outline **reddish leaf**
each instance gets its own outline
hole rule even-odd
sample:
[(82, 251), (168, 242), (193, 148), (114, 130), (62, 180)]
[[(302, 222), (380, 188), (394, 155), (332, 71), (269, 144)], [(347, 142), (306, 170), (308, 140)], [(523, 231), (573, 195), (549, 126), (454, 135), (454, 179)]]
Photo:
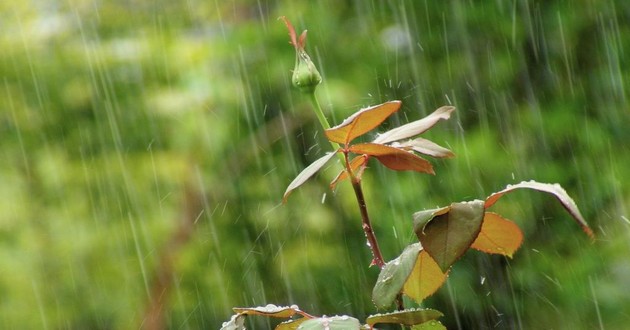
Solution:
[(290, 43), (297, 49), (299, 46), (299, 44), (297, 40), (296, 33), (294, 28), (290, 22), (285, 16), (282, 16), (278, 19), (282, 19), (284, 22), (289, 32), (290, 39)]
[(407, 149), (410, 149), (416, 152), (437, 158), (450, 158), (455, 156), (452, 151), (441, 146), (429, 140), (421, 138), (416, 138), (402, 143), (393, 143), (392, 146), (395, 147)]
[(367, 108), (362, 109), (355, 113), (345, 120), (339, 125), (324, 131), (329, 140), (335, 142), (346, 145), (357, 137), (362, 135), (373, 129), (379, 125), (388, 117), (399, 109), (401, 105), (401, 101), (390, 101), (385, 103)]
[(437, 264), (426, 251), (421, 251), (418, 256), (417, 260), (412, 271), (404, 285), (403, 292), (408, 296), (414, 299), (418, 303), (434, 293), (441, 287), (446, 280), (447, 276), (440, 268)]
[(283, 198), (283, 202), (287, 203), (286, 202), (289, 195), (292, 191), (301, 185), (307, 180), (324, 166), (329, 160), (335, 156), (335, 152), (331, 152), (322, 157), (315, 161), (306, 168), (290, 183), (285, 192)]
[(451, 106), (443, 106), (424, 118), (398, 127), (379, 135), (373, 142), (384, 144), (412, 137), (420, 134), (431, 128), (433, 126), (441, 119), (449, 119), (451, 113), (456, 109)]
[[(356, 178), (360, 179), (365, 168), (367, 161), (368, 157), (365, 155), (360, 155), (353, 158), (350, 162), (350, 166)], [(337, 176), (330, 184), (330, 188), (334, 190), (337, 184), (342, 181), (348, 178), (347, 170), (342, 170)]]
[(471, 202), (452, 203), (449, 207), (432, 210), (418, 212), (414, 214), (414, 230), (423, 247), (436, 262), (442, 271), (446, 272), (452, 264), (466, 252), (477, 237), (481, 228), (484, 212), (484, 201), (476, 200)]
[(370, 143), (363, 143), (350, 146), (349, 151), (358, 154), (366, 154), (375, 157), (384, 165), (391, 169), (400, 171), (409, 170), (425, 173), (434, 174), (432, 166), (428, 161), (410, 152), (401, 149), (380, 144)]
[(555, 196), (569, 213), (582, 228), (587, 235), (593, 239), (594, 235), (592, 231), (581, 214), (576, 204), (573, 200), (559, 184), (554, 184), (540, 183), (532, 180), (532, 181), (525, 182), (525, 181), (515, 185), (509, 185), (504, 189), (498, 192), (492, 194), (486, 199), (485, 208), (489, 208), (500, 198), (505, 194), (519, 188), (527, 188), (549, 193)]
[(394, 312), (382, 314), (370, 315), (366, 320), (367, 324), (372, 327), (376, 324), (383, 323), (394, 324), (415, 325), (431, 321), (443, 316), (442, 312), (432, 309), (428, 309), (412, 308)]
[(480, 232), (477, 238), (473, 243), (471, 247), (480, 251), (492, 254), (499, 254), (507, 256), (511, 258), (521, 245), (523, 240), (523, 234), (519, 227), (514, 223), (493, 212), (486, 212), (483, 221)]

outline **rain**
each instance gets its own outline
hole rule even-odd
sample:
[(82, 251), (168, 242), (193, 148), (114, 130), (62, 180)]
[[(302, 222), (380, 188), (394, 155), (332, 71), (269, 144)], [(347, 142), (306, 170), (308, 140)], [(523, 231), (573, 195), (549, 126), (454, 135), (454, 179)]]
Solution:
[[(518, 224), (525, 239), (513, 258), (470, 250), (454, 263), (442, 288), (420, 303), (404, 296), (404, 306), (436, 309), (445, 315), (438, 320), (449, 329), (621, 329), (630, 322), (630, 296), (626, 289), (630, 275), (630, 129), (630, 103), (627, 98), (630, 76), (630, 2), (620, 0), (406, 1), (340, 1), (324, 0), (132, 1), (5, 1), (0, 4), (0, 298), (0, 328), (12, 329), (218, 329), (235, 314), (234, 307), (297, 306), (308, 315), (358, 319), (363, 325), (368, 316), (395, 310), (377, 309), (371, 295), (379, 273), (364, 232), (352, 185), (346, 179), (330, 189), (330, 182), (344, 169), (336, 157), (283, 201), (286, 188), (303, 169), (332, 150), (307, 95), (294, 88), (291, 81), (296, 58), (282, 15), (291, 21), (298, 33), (308, 29), (306, 49), (323, 80), (314, 93), (332, 127), (362, 108), (399, 99), (403, 106), (378, 127), (357, 139), (370, 142), (380, 133), (424, 117), (445, 105), (458, 109), (422, 136), (454, 152), (454, 158), (429, 158), (436, 175), (391, 170), (371, 158), (361, 179), (366, 205), (385, 262), (395, 260), (407, 246), (417, 242), (412, 216), (415, 212), (483, 198), (512, 184), (531, 180), (560, 184), (577, 204), (596, 236), (591, 240), (554, 197), (532, 191), (520, 191), (505, 197), (491, 209)], [(272, 329), (284, 319), (249, 314), (244, 323), (248, 329)]]

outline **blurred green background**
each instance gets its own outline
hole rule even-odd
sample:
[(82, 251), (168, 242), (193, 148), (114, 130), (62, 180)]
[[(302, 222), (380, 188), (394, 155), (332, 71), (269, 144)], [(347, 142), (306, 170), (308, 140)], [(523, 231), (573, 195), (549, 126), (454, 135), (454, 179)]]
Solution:
[[(560, 183), (575, 200), (598, 236), (593, 245), (553, 198), (532, 192), (518, 192), (502, 199), (493, 209), (516, 221), (525, 232), (525, 243), (512, 260), (471, 251), (454, 266), (447, 284), (422, 304), (445, 312), (442, 322), (451, 329), (515, 328), (534, 329), (621, 329), (630, 322), (628, 283), (630, 276), (630, 116), (628, 94), (630, 75), (630, 2), (585, 0), (445, 1), (161, 1), (7, 1), (0, 3), (0, 284), (0, 326), (5, 329), (131, 329), (135, 328), (218, 329), (236, 306), (296, 304), (313, 315), (349, 314), (361, 319), (376, 311), (369, 296), (379, 270), (372, 268), (353, 194), (346, 183), (332, 193), (327, 186), (340, 167), (333, 165), (292, 194), (287, 205), (281, 205), (282, 192), (298, 172), (330, 149), (305, 97), (290, 86), (295, 54), (279, 16), (286, 15), (299, 30), (309, 29), (307, 48), (325, 80), (316, 93), (333, 124), (362, 107), (398, 98), (404, 105), (381, 129), (418, 119), (444, 104), (456, 105), (457, 113), (424, 136), (455, 151), (455, 159), (433, 161), (437, 176), (390, 172), (374, 162), (363, 178), (369, 208), (385, 259), (393, 259), (413, 239), (411, 214), (416, 211), (484, 197), (508, 184), (530, 179)], [(252, 329), (264, 329), (275, 324), (263, 318), (250, 319)]]

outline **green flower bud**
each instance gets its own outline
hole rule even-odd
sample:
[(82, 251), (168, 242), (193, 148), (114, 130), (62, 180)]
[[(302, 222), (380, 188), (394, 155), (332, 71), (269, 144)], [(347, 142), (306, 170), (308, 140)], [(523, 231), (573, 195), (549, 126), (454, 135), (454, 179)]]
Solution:
[(321, 76), (316, 67), (308, 55), (304, 50), (301, 49), (297, 51), (295, 68), (293, 72), (292, 81), (293, 85), (305, 93), (313, 93), (316, 87), (320, 84), (322, 80)]
[(305, 93), (314, 93), (315, 87), (321, 83), (322, 79), (317, 69), (305, 50), (306, 36), (307, 31), (305, 29), (298, 39), (293, 27), (286, 17), (280, 17), (285, 23), (289, 31), (289, 35), (291, 40), (290, 42), (294, 47), (296, 51), (296, 62), (292, 78), (293, 85)]

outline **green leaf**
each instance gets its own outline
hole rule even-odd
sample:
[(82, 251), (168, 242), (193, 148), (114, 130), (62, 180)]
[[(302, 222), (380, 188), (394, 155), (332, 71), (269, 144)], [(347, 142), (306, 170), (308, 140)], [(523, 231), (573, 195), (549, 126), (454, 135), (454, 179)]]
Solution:
[(276, 326), (275, 330), (294, 330), (298, 329), (301, 324), (310, 319), (306, 317), (305, 317), (300, 318), (295, 320), (291, 320), (283, 322)]
[(244, 326), (245, 315), (240, 314), (236, 314), (231, 317), (230, 321), (225, 322), (222, 324), (222, 328), (219, 329), (221, 330), (243, 330), (247, 329)]
[(470, 247), (483, 252), (494, 254), (501, 254), (511, 258), (522, 243), (523, 239), (523, 234), (519, 227), (514, 223), (493, 212), (486, 212), (483, 221), (480, 232), (477, 238)]
[(440, 268), (427, 252), (423, 250), (418, 255), (417, 260), (411, 273), (404, 285), (403, 292), (408, 296), (414, 299), (418, 303), (434, 293), (441, 287), (448, 277)]
[(234, 312), (244, 315), (261, 315), (270, 317), (283, 318), (287, 318), (291, 317), (297, 313), (301, 312), (298, 306), (295, 305), (291, 306), (278, 306), (271, 304), (267, 304), (269, 305), (264, 306), (241, 308), (233, 308)]
[(443, 316), (442, 312), (432, 309), (405, 309), (407, 310), (393, 312), (384, 314), (378, 314), (369, 316), (366, 320), (366, 323), (371, 326), (381, 323), (412, 325), (415, 325), (427, 322)]
[(336, 152), (331, 152), (320, 158), (315, 161), (306, 168), (290, 183), (285, 192), (283, 198), (283, 202), (287, 203), (286, 202), (289, 195), (292, 191), (301, 185), (323, 167), (329, 160), (333, 158)]
[(345, 316), (322, 317), (310, 319), (302, 323), (297, 329), (302, 330), (360, 330), (361, 326), (360, 322), (355, 318), (343, 315)]
[(411, 329), (414, 330), (447, 330), (447, 328), (440, 322), (436, 320), (432, 320), (412, 327)]
[(401, 101), (390, 101), (385, 103), (378, 105), (362, 109), (343, 121), (341, 124), (329, 129), (325, 130), (326, 137), (331, 141), (346, 145), (357, 137), (366, 133), (379, 125), (388, 117), (399, 109), (401, 105)]
[(424, 173), (434, 174), (432, 166), (428, 161), (410, 152), (397, 148), (379, 144), (371, 143), (362, 143), (350, 146), (349, 151), (358, 154), (365, 154), (377, 158), (382, 164), (391, 169), (399, 171), (408, 170)]
[(505, 194), (516, 189), (525, 188), (532, 189), (552, 194), (559, 200), (562, 205), (581, 227), (589, 237), (593, 238), (594, 234), (581, 214), (576, 204), (573, 200), (559, 184), (539, 183), (541, 182), (531, 181), (526, 181), (513, 185), (509, 185), (504, 189), (498, 192), (492, 194), (486, 199), (485, 208), (489, 208), (500, 198)]
[(449, 119), (451, 114), (455, 109), (455, 107), (449, 106), (443, 106), (438, 109), (429, 115), (419, 120), (397, 127), (379, 135), (373, 142), (380, 144), (384, 144), (409, 138), (420, 134), (431, 128), (433, 126), (441, 119)]
[(395, 259), (388, 262), (382, 268), (372, 293), (372, 298), (375, 304), (379, 308), (386, 309), (392, 304), (396, 297), (401, 291), (407, 279), (411, 273), (416, 262), (419, 253), (421, 249), (421, 245), (417, 242), (406, 247), (400, 256)]
[(447, 208), (418, 212), (414, 214), (414, 230), (423, 247), (436, 262), (442, 271), (446, 272), (452, 264), (466, 252), (477, 237), (481, 228), (484, 212), (484, 202), (479, 200), (469, 202), (453, 203)]

